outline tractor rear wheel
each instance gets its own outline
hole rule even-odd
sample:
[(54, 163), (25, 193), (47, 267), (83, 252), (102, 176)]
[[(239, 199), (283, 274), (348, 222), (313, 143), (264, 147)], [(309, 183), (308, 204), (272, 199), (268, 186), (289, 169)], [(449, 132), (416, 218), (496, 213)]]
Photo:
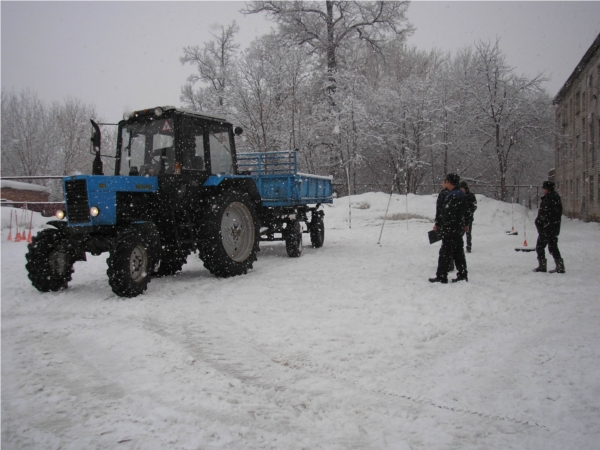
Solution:
[(259, 247), (259, 226), (254, 205), (247, 193), (243, 192), (230, 191), (217, 194), (216, 198), (206, 212), (204, 227), (204, 238), (200, 245), (200, 257), (203, 261), (206, 268), (214, 275), (220, 277), (228, 277), (246, 274), (256, 260)]
[(69, 245), (67, 239), (59, 230), (47, 229), (40, 232), (32, 238), (32, 242), (28, 246), (28, 252), (26, 255), (28, 276), (35, 288), (42, 292), (58, 291), (66, 289), (72, 278), (74, 260), (69, 250)]
[(111, 251), (107, 262), (108, 266), (107, 273), (109, 279), (109, 283), (114, 293), (122, 297), (135, 297), (145, 291), (150, 280), (149, 272), (152, 266), (151, 256), (151, 252), (148, 247), (148, 243), (144, 240), (140, 233), (133, 232), (127, 234), (119, 239), (115, 249)]

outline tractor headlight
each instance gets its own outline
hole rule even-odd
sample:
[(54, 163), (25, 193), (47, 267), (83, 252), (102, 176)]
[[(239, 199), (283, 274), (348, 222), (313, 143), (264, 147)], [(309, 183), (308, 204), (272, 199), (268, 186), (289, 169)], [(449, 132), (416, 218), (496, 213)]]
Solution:
[(90, 215), (93, 217), (97, 217), (100, 213), (100, 211), (98, 207), (96, 207), (94, 206), (90, 208)]
[(159, 107), (155, 108), (154, 112), (156, 116), (157, 117), (158, 117), (162, 116), (163, 112), (163, 109)]
[(55, 213), (55, 217), (59, 220), (61, 220), (65, 218), (65, 212), (61, 210), (57, 210)]

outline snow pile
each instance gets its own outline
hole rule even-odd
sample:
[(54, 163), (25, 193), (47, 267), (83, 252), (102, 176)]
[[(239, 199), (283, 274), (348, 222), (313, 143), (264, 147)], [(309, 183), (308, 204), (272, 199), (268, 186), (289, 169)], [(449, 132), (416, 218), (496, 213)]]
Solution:
[[(24, 267), (25, 244), (5, 241), (9, 230), (2, 228), (2, 448), (235, 449), (540, 449), (596, 448), (600, 437), (600, 301), (600, 225), (564, 219), (559, 243), (568, 272), (564, 275), (534, 274), (535, 254), (514, 252), (523, 242), (522, 229), (526, 221), (530, 246), (535, 244), (534, 214), (515, 204), (515, 226), (520, 236), (506, 236), (512, 222), (510, 205), (478, 196), (479, 208), (475, 214), (472, 254), (467, 255), (470, 283), (439, 285), (426, 282), (435, 272), (439, 243), (429, 246), (427, 236), (435, 211), (435, 196), (408, 196), (409, 221), (386, 220), (381, 245), (377, 245), (389, 195), (374, 193), (351, 197), (352, 229), (348, 220), (348, 197), (325, 206), (325, 247), (310, 249), (307, 235), (302, 258), (288, 258), (282, 243), (262, 243), (258, 261), (247, 275), (230, 279), (213, 278), (193, 254), (179, 276), (152, 280), (146, 293), (132, 300), (115, 297), (106, 280), (106, 254), (77, 263), (68, 291), (42, 294), (30, 287)], [(387, 217), (406, 213), (406, 196), (393, 196)]]

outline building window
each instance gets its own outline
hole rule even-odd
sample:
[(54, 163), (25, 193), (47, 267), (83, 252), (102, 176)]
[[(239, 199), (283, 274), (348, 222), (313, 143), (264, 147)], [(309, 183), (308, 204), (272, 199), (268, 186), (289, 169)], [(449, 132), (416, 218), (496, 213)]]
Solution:
[(575, 114), (579, 114), (580, 112), (580, 107), (581, 93), (579, 92), (576, 93), (575, 102)]
[(575, 157), (579, 157), (580, 153), (580, 141), (581, 143), (580, 135), (578, 135), (576, 136), (575, 145)]
[(594, 177), (592, 174), (589, 178), (590, 189), (589, 192), (589, 197), (590, 203), (594, 202)]
[(591, 166), (595, 168), (596, 152), (596, 140), (594, 126), (595, 120), (594, 113), (593, 115), (592, 113), (591, 118), (589, 125), (590, 146), (591, 160)]
[(571, 200), (572, 202), (573, 192), (573, 180), (571, 179), (569, 183), (570, 187), (568, 195), (569, 194), (570, 201)]
[(579, 178), (576, 178), (575, 196), (575, 199), (578, 200), (579, 198)]
[(582, 153), (580, 154), (584, 155), (586, 154), (587, 146), (587, 135), (586, 117), (582, 118), (582, 127), (581, 132), (582, 136), (581, 141), (581, 149)]

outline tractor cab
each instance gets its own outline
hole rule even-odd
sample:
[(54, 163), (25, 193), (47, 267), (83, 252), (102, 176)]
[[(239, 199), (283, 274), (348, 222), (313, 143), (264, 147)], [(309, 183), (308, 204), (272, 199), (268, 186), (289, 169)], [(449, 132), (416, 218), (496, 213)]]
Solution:
[[(233, 125), (222, 118), (171, 107), (159, 107), (154, 109), (143, 110), (134, 112), (119, 123), (115, 172), (116, 176), (150, 176), (173, 175), (198, 175), (237, 174)], [(241, 128), (235, 128), (235, 134), (241, 134)]]

